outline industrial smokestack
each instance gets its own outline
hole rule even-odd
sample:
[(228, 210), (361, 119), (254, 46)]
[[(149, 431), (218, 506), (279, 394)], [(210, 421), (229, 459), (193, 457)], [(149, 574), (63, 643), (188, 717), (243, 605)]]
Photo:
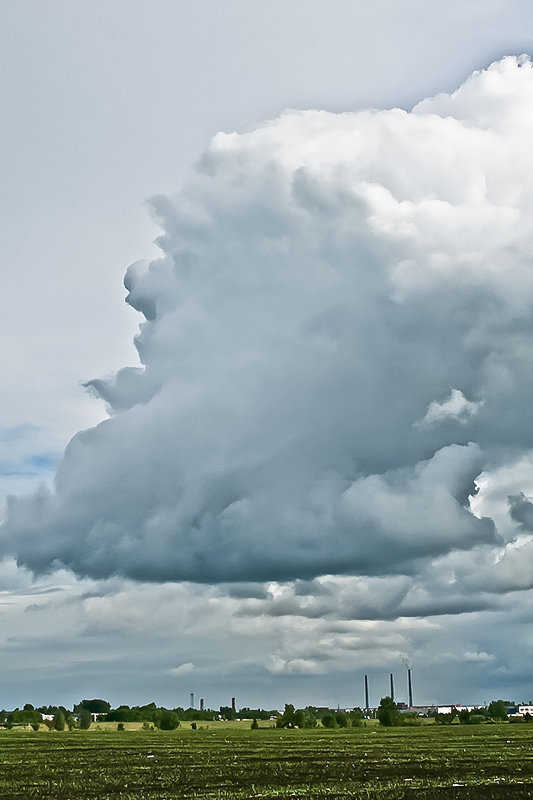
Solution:
[(234, 697), (232, 697), (232, 711), (235, 712), (236, 712), (236, 698)]
[(194, 694), (192, 691), (190, 694), (190, 708), (194, 708)]
[(200, 711), (204, 712), (204, 700), (202, 697), (200, 700)]
[(369, 698), (368, 681), (368, 677), (365, 673), (364, 679), (365, 697), (365, 709), (368, 710), (369, 708)]
[(411, 670), (412, 669), (408, 668), (408, 693), (409, 699), (408, 703), (410, 709), (413, 705), (412, 686), (411, 675)]
[(394, 682), (393, 673), (390, 673), (390, 696), (393, 701), (394, 701)]

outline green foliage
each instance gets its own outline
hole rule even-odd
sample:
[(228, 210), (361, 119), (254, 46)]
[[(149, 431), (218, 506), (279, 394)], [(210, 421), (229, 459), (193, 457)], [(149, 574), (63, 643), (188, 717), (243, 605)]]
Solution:
[[(260, 709), (259, 708), (253, 709), (248, 707), (244, 707), (239, 710), (237, 716), (241, 719), (246, 719), (269, 720), (271, 717), (276, 715), (276, 711)], [(197, 716), (196, 718), (202, 718)]]
[(387, 696), (388, 697), (381, 698), (379, 707), (376, 715), (381, 725), (388, 727), (396, 727), (402, 725), (403, 722), (401, 713), (399, 712), (395, 702), (393, 701), (391, 697)]
[(86, 709), (82, 709), (79, 714), (79, 725), (80, 729), (84, 730), (88, 730), (90, 728), (92, 721), (92, 716), (90, 712)]
[(331, 713), (325, 713), (321, 718), (321, 722), (324, 728), (336, 728), (336, 723), (335, 716)]
[(66, 723), (65, 716), (62, 710), (58, 708), (58, 710), (54, 716), (53, 723), (53, 729), (57, 731), (64, 731)]
[(40, 726), (41, 725), (37, 722), (32, 722), (31, 724), (31, 728), (36, 732), (39, 730)]
[(251, 726), (250, 726), (252, 730), (255, 730), (259, 728), (258, 722), (256, 718), (255, 717), (252, 721)]
[(413, 727), (417, 727), (423, 724), (421, 719), (416, 712), (405, 712), (401, 714), (401, 724), (404, 726)]
[(502, 721), (507, 720), (507, 708), (505, 704), (502, 700), (497, 700), (490, 703), (488, 707), (488, 714), (490, 718), (496, 721)]
[(466, 709), (461, 709), (458, 714), (459, 723), (463, 725), (477, 725), (487, 722), (485, 715)]
[(284, 713), (277, 718), (276, 723), (276, 728), (311, 728), (315, 727), (317, 723), (316, 718), (311, 707), (296, 710), (293, 704), (285, 704)]
[(294, 717), (294, 727), (303, 728), (306, 726), (306, 718), (305, 713), (303, 709), (295, 710)]
[[(132, 706), (122, 705), (109, 711), (105, 717), (106, 721), (113, 722), (149, 722), (158, 725), (162, 713), (168, 710), (163, 707), (159, 707), (153, 702), (142, 706)], [(216, 720), (218, 715), (212, 710), (202, 711), (191, 709), (176, 708), (171, 710), (178, 716), (179, 721), (203, 720), (208, 721)]]
[(448, 713), (438, 713), (434, 715), (434, 719), (436, 724), (443, 725), (447, 725), (452, 724), (454, 720), (457, 716), (457, 713), (454, 709), (454, 712)]
[(119, 722), (117, 725), (117, 731), (124, 731), (125, 729), (124, 723), (123, 722)]
[(351, 722), (352, 727), (362, 727), (364, 719), (364, 714), (360, 707), (356, 707), (349, 712), (348, 716)]
[(175, 712), (168, 710), (164, 710), (161, 715), (159, 719), (158, 725), (161, 730), (173, 730), (179, 727), (180, 723), (179, 717)]
[(335, 722), (338, 727), (342, 728), (346, 728), (350, 726), (350, 722), (349, 718), (345, 712), (338, 711), (335, 715)]
[(276, 727), (281, 728), (289, 727), (290, 728), (294, 727), (296, 723), (295, 720), (295, 709), (294, 705), (290, 704), (285, 704), (284, 713), (277, 719), (276, 723)]
[(89, 700), (83, 699), (79, 704), (74, 707), (74, 711), (80, 711), (84, 709), (88, 711), (92, 714), (105, 714), (110, 711), (111, 707), (110, 703), (104, 700), (100, 699), (93, 699)]
[(13, 712), (9, 713), (14, 724), (29, 724), (41, 721), (41, 714), (31, 706), (31, 708), (27, 707), (31, 704), (26, 704), (23, 710), (15, 709)]

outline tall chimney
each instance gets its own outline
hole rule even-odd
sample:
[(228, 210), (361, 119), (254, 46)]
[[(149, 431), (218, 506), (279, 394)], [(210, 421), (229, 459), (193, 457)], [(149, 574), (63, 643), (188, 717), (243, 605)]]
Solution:
[(369, 710), (369, 698), (368, 681), (368, 677), (365, 673), (364, 679), (365, 697), (365, 709)]
[(204, 712), (204, 700), (202, 697), (200, 700), (200, 711)]
[(411, 670), (412, 669), (408, 668), (408, 684), (409, 704), (409, 708), (412, 708), (413, 704), (412, 687), (411, 674)]
[(394, 682), (393, 673), (390, 673), (390, 696), (393, 701), (394, 701)]
[(192, 691), (190, 694), (190, 708), (194, 708), (194, 694)]
[(236, 712), (236, 698), (234, 697), (232, 697), (232, 711), (235, 712)]

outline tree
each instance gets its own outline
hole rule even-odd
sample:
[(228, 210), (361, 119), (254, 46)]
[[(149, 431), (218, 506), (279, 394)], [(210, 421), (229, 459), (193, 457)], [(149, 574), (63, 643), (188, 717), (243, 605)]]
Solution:
[(92, 716), (90, 712), (86, 709), (82, 709), (79, 714), (79, 723), (80, 729), (84, 730), (88, 730), (90, 728), (92, 720)]
[(233, 720), (237, 718), (236, 711), (232, 707), (226, 706), (220, 706), (220, 716), (225, 720)]
[(363, 725), (364, 718), (364, 714), (360, 707), (356, 707), (351, 710), (348, 715), (351, 721), (352, 727), (359, 727)]
[(65, 716), (61, 709), (58, 709), (54, 717), (53, 722), (53, 726), (54, 730), (59, 731), (64, 731), (66, 722), (65, 720)]
[(317, 726), (317, 721), (314, 709), (310, 707), (305, 707), (304, 714), (305, 718), (304, 725), (305, 728), (313, 728)]
[(336, 723), (335, 716), (330, 713), (325, 713), (321, 718), (321, 722), (323, 726), (327, 728), (332, 728), (336, 727)]
[(104, 700), (100, 699), (94, 699), (90, 700), (83, 700), (76, 706), (74, 710), (77, 711), (84, 709), (88, 711), (93, 714), (105, 714), (110, 711), (111, 707), (110, 703)]
[(391, 727), (400, 726), (402, 723), (402, 716), (398, 709), (396, 703), (389, 696), (381, 698), (377, 713), (377, 717), (381, 725)]
[(259, 728), (258, 722), (256, 718), (254, 717), (253, 719), (250, 727), (254, 730)]
[(304, 710), (300, 709), (294, 713), (294, 722), (293, 720), (294, 727), (303, 728), (305, 727), (306, 717), (305, 719), (305, 714)]
[(336, 713), (335, 718), (336, 725), (341, 728), (349, 727), (350, 721), (348, 717), (345, 712), (340, 712), (340, 711)]
[(294, 705), (290, 704), (285, 704), (284, 713), (277, 719), (276, 723), (276, 727), (280, 728), (289, 727), (291, 728), (295, 726), (295, 710)]
[(498, 721), (502, 721), (507, 720), (507, 708), (505, 704), (502, 700), (497, 700), (490, 703), (488, 707), (488, 714), (491, 719)]

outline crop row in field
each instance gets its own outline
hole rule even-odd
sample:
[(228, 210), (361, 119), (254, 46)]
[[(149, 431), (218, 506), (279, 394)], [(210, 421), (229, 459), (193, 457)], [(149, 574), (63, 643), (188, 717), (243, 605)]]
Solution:
[(264, 729), (257, 731), (221, 730), (132, 732), (80, 731), (47, 734), (12, 731), (0, 734), (0, 793), (7, 798), (53, 798), (57, 800), (160, 800), (172, 798), (294, 798), (376, 798), (380, 800), (458, 798), (465, 800), (498, 800), (533, 797), (533, 734), (528, 726), (495, 725), (477, 728), (428, 726), (411, 729), (284, 730)]

